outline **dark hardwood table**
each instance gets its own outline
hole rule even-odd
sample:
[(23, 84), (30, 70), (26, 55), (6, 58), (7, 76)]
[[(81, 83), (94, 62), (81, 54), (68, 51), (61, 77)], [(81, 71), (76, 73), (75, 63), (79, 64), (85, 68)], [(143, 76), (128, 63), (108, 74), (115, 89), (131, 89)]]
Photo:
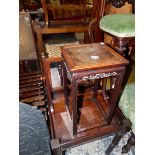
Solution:
[[(98, 43), (92, 43), (94, 44), (90, 44), (80, 45), (69, 48), (62, 47), (63, 70), (64, 72), (64, 86), (65, 98), (66, 106), (68, 109), (69, 114), (72, 121), (73, 127), (73, 135), (77, 134), (78, 130), (77, 114), (78, 108), (78, 93), (77, 88), (78, 90), (78, 85), (82, 81), (91, 80), (95, 80), (94, 89), (92, 97), (92, 101), (96, 102), (106, 121), (105, 125), (110, 124), (113, 116), (117, 101), (117, 99), (121, 89), (121, 85), (123, 78), (124, 73), (125, 71), (125, 67), (128, 63), (128, 61), (123, 57), (116, 53), (116, 52), (106, 45)], [(102, 100), (103, 99), (102, 103), (99, 103), (97, 99), (98, 93), (98, 87), (100, 79), (106, 79), (109, 77), (113, 78), (114, 83), (112, 85), (109, 96), (106, 95), (104, 90), (103, 96)], [(67, 89), (67, 74), (68, 74), (71, 80), (71, 94), (72, 98), (71, 103), (69, 103)], [(105, 109), (103, 104), (107, 104), (107, 108)], [(96, 125), (97, 127), (101, 125)], [(95, 127), (94, 125), (93, 128)], [(91, 128), (90, 126), (89, 129)]]
[[(73, 147), (92, 141), (114, 134), (116, 134), (110, 145), (106, 151), (106, 154), (109, 154), (112, 150), (118, 143), (125, 133), (130, 130), (131, 124), (123, 115), (117, 105), (117, 99), (120, 90), (124, 72), (125, 71), (125, 67), (128, 63), (128, 61), (105, 44), (95, 43), (93, 44), (88, 44), (78, 45), (70, 47), (62, 47), (63, 70), (64, 80), (64, 91), (58, 94), (55, 100), (53, 100), (49, 113), (51, 122), (50, 121), (51, 134), (52, 136), (51, 147), (54, 154), (62, 154), (67, 148)], [(89, 82), (93, 81), (94, 85), (92, 90), (91, 83), (89, 88), (81, 92), (79, 85), (83, 86), (84, 82)], [(108, 85), (108, 78), (112, 78), (113, 83), (109, 89), (105, 88), (104, 84)], [(67, 79), (67, 75), (71, 82), (71, 87), (68, 88)], [(98, 89), (100, 85), (99, 83), (102, 83), (102, 88)], [(67, 95), (69, 91), (70, 95)], [(78, 106), (82, 103), (82, 106)]]

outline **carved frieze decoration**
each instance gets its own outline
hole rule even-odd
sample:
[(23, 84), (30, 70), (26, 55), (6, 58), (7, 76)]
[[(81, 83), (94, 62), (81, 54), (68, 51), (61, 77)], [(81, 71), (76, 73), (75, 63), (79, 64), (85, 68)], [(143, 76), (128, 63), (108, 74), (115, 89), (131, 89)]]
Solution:
[(118, 74), (115, 72), (110, 72), (108, 73), (104, 73), (92, 75), (85, 76), (81, 79), (84, 80), (89, 80), (87, 79), (91, 80), (95, 79), (104, 78), (112, 76), (116, 76)]
[[(113, 72), (103, 73), (99, 73), (91, 75), (83, 76), (83, 77), (78, 79), (78, 81), (80, 81), (83, 80), (81, 81), (88, 80), (92, 80), (102, 78), (106, 78), (111, 76), (115, 76), (119, 74), (120, 73), (118, 73), (114, 71)], [(67, 75), (67, 76), (70, 80), (72, 76), (71, 75), (70, 71), (69, 71), (67, 66), (65, 62), (64, 61), (64, 65), (66, 69)]]

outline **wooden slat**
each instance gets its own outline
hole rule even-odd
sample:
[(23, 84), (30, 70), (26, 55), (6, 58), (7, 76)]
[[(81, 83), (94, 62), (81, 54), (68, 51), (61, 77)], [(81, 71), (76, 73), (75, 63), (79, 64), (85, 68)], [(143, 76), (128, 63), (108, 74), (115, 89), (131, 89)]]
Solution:
[(19, 90), (19, 93), (23, 93), (37, 90), (43, 89), (43, 86), (41, 85), (38, 86), (38, 85), (34, 86), (33, 86), (22, 88)]
[(44, 91), (42, 90), (38, 90), (36, 91), (32, 91), (24, 93), (20, 93), (20, 95), (19, 93), (20, 99), (29, 97), (38, 96), (44, 94)]
[(42, 74), (39, 72), (34, 71), (36, 72), (27, 73), (23, 73), (19, 75), (19, 77), (30, 76), (41, 74), (40, 75)]
[(40, 77), (37, 78), (25, 80), (19, 82), (20, 84), (33, 83), (33, 82), (37, 83), (41, 81)]
[(20, 84), (19, 87), (20, 89), (28, 87), (37, 86), (39, 86), (43, 84), (43, 81), (38, 81), (38, 83), (32, 82), (34, 83), (28, 83), (20, 85), (22, 84)]
[(27, 98), (20, 100), (20, 102), (31, 103), (36, 101), (40, 101), (45, 99), (45, 96), (43, 95), (38, 95), (40, 96), (36, 96), (28, 98)]
[(20, 79), (20, 81), (30, 79), (41, 77), (39, 78), (43, 77), (39, 74), (35, 75), (33, 75), (20, 77), (19, 81)]

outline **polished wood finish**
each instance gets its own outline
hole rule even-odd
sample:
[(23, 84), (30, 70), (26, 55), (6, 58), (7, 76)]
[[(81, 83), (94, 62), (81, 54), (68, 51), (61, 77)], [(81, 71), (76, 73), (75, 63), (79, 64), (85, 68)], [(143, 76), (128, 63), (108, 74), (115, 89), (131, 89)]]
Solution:
[[(87, 71), (91, 70), (107, 68), (111, 67), (122, 66), (128, 64), (128, 61), (118, 54), (108, 46), (106, 44), (98, 43), (95, 43), (91, 44), (86, 44), (76, 45), (69, 47), (64, 47), (66, 46), (61, 47), (63, 60), (66, 63), (67, 67), (71, 73), (75, 71), (75, 75), (73, 76), (76, 76), (76, 72), (83, 71)], [(95, 72), (94, 70), (93, 74)], [(85, 75), (84, 72), (83, 74)], [(94, 57), (95, 56), (97, 57)]]
[[(115, 82), (113, 90), (111, 90), (111, 94), (109, 99), (108, 102), (109, 106), (108, 108), (103, 110), (102, 105), (102, 103), (98, 103), (97, 98), (97, 82), (96, 84), (93, 95), (93, 101), (95, 101), (99, 106), (107, 122), (107, 124), (110, 124), (114, 113), (114, 111), (116, 104), (118, 95), (121, 88), (121, 83), (123, 78), (125, 67), (128, 63), (128, 61), (122, 57), (106, 45), (104, 45), (95, 43), (93, 44), (78, 45), (76, 46), (67, 48), (63, 47), (62, 48), (62, 55), (64, 66), (63, 64), (64, 75), (69, 74), (69, 76), (71, 80), (71, 94), (72, 98), (73, 98), (71, 103), (68, 103), (68, 98), (66, 80), (67, 80), (65, 75), (64, 78), (64, 87), (66, 102), (66, 106), (71, 116), (70, 116), (72, 120), (73, 126), (73, 135), (77, 134), (78, 131), (77, 126), (77, 99), (78, 101), (77, 94), (77, 88), (80, 81), (99, 79), (110, 77), (115, 77)], [(103, 101), (104, 105), (107, 100)], [(68, 72), (68, 73), (66, 73), (66, 68)], [(97, 57), (98, 58), (93, 58), (93, 57)], [(106, 98), (106, 96), (103, 97)]]

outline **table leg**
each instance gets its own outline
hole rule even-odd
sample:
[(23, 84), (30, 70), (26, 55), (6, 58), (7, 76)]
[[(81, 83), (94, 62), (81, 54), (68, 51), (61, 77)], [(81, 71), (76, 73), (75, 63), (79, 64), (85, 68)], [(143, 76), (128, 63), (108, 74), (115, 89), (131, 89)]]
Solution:
[(129, 119), (124, 118), (123, 123), (124, 125), (123, 130), (116, 134), (114, 138), (106, 151), (106, 154), (109, 155), (111, 151), (115, 148), (116, 144), (117, 146), (119, 142), (124, 135), (129, 131), (130, 131), (131, 127), (131, 121), (130, 123)]
[(67, 83), (67, 72), (63, 62), (62, 64), (63, 74), (63, 81), (64, 91), (65, 103), (68, 108), (69, 108), (69, 103), (68, 96)]
[(96, 79), (94, 82), (94, 89), (93, 94), (93, 98), (97, 99), (97, 92), (100, 80), (101, 79)]
[(124, 136), (125, 132), (126, 131), (122, 131), (122, 132), (117, 133), (112, 141), (110, 145), (106, 151), (106, 155), (109, 155), (112, 150), (116, 147), (123, 136)]
[(63, 85), (63, 81), (62, 68), (62, 61), (58, 66), (58, 70), (60, 75), (61, 85), (62, 87)]
[(120, 74), (116, 77), (116, 81), (113, 89), (111, 92), (111, 95), (109, 96), (111, 96), (109, 100), (109, 107), (106, 113), (108, 120), (107, 118), (107, 123), (110, 124), (113, 117), (113, 116), (117, 102), (118, 96), (121, 89), (122, 82), (125, 70), (125, 67), (123, 70), (118, 73)]
[(131, 135), (127, 142), (127, 143), (124, 147), (123, 145), (122, 152), (123, 154), (128, 152), (131, 148), (131, 147), (135, 145), (135, 136), (133, 132), (131, 132)]
[(74, 136), (77, 132), (77, 80), (73, 79), (72, 80), (71, 88), (72, 92), (72, 100), (73, 98), (72, 103), (73, 103), (72, 108), (73, 106), (72, 111), (72, 115), (73, 129), (73, 134)]
[(106, 88), (107, 82), (107, 78), (100, 79), (102, 80), (102, 94), (105, 100), (107, 101)]

